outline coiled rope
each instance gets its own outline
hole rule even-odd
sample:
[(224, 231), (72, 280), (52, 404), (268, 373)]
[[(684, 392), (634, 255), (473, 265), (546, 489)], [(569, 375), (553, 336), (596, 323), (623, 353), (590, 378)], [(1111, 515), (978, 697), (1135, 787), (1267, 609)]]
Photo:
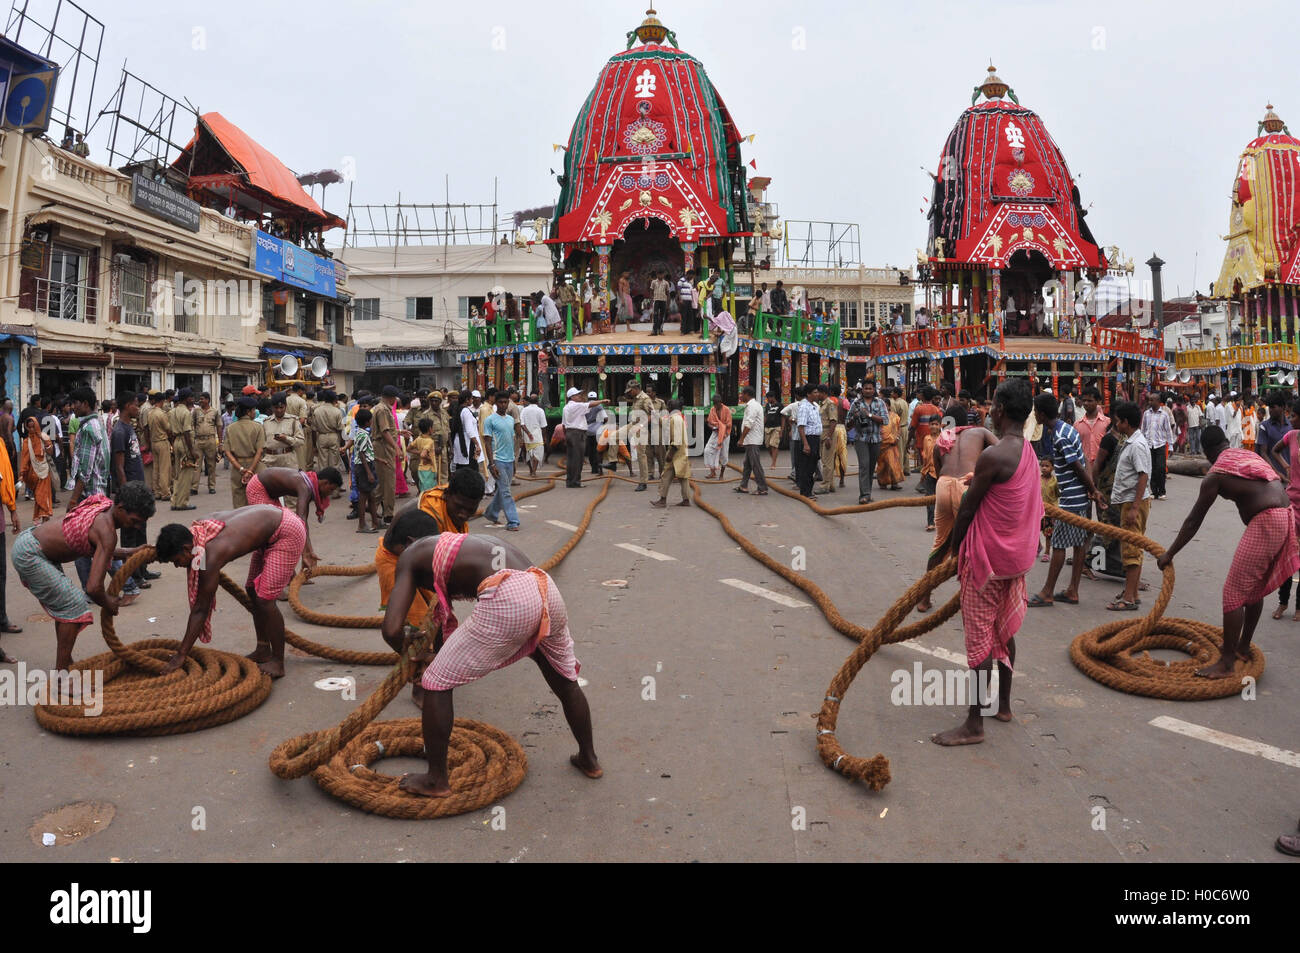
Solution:
[[(420, 756), (424, 751), (420, 719), (411, 718), (372, 723), (374, 718), (408, 683), (420, 658), (434, 639), (431, 615), (423, 630), (380, 685), (359, 707), (333, 728), (296, 735), (274, 748), (269, 760), (270, 770), (282, 779), (296, 779), (310, 773), (324, 790), (367, 812), (398, 818), (417, 819), (450, 816), (478, 809), (512, 792), (523, 781), (528, 764), (523, 748), (502, 731), (474, 720), (456, 719), (449, 745), (448, 762), (451, 797), (429, 798), (402, 790), (399, 778), (374, 771), (370, 766), (383, 757)], [(611, 481), (605, 478), (600, 493), (590, 501), (577, 528), (563, 546), (538, 566), (549, 573), (569, 554), (586, 533), (597, 507), (608, 494)]]

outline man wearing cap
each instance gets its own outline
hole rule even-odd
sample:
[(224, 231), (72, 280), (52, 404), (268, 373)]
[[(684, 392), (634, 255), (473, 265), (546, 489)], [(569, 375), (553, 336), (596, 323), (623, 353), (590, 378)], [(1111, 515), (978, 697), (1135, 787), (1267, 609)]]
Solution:
[[(582, 471), (587, 445), (587, 414), (592, 403), (582, 400), (582, 393), (575, 387), (570, 387), (566, 393), (567, 401), (563, 410), (562, 421), (565, 430), (566, 450), (566, 488), (581, 488)], [(595, 402), (597, 406), (606, 402), (602, 400)]]
[(586, 446), (588, 459), (592, 467), (592, 476), (602, 476), (601, 459), (598, 437), (607, 419), (607, 415), (601, 405), (607, 401), (596, 402), (597, 394), (594, 390), (587, 393), (588, 403), (588, 409), (585, 419), (586, 423), (587, 441)]
[(309, 417), (309, 426), (314, 436), (314, 469), (318, 470), (330, 467), (345, 470), (340, 451), (343, 433), (343, 415), (335, 401), (335, 393), (326, 390)]
[(194, 505), (189, 502), (197, 471), (197, 457), (194, 439), (194, 397), (191, 388), (183, 388), (176, 394), (176, 402), (167, 419), (172, 436), (173, 462), (171, 509), (177, 511), (195, 509)]
[(441, 391), (435, 390), (430, 392), (424, 397), (416, 424), (418, 429), (418, 419), (427, 419), (430, 423), (429, 436), (434, 442), (434, 461), (437, 472), (437, 485), (441, 485), (447, 478), (447, 470), (445, 458), (445, 452), (447, 444), (447, 421), (442, 404), (443, 396)]
[(644, 393), (652, 409), (648, 436), (650, 457), (648, 461), (649, 477), (652, 480), (656, 479), (656, 473), (661, 476), (664, 470), (667, 457), (667, 402), (658, 396), (655, 384), (651, 382), (645, 385)]
[(265, 450), (263, 462), (268, 467), (282, 467), (299, 470), (298, 451), (304, 441), (299, 418), (288, 413), (288, 397), (281, 392), (272, 398), (272, 416), (261, 422), (265, 432)]
[(312, 455), (306, 431), (306, 426), (308, 415), (308, 407), (306, 397), (306, 386), (301, 382), (294, 382), (286, 399), (286, 414), (290, 417), (297, 419), (299, 425), (298, 431), (302, 438), (296, 449), (296, 465), (298, 469), (305, 470), (309, 468)]
[(155, 392), (150, 395), (150, 410), (148, 416), (149, 445), (153, 456), (153, 487), (156, 500), (169, 499), (172, 491), (172, 436), (167, 413), (164, 409), (165, 399), (161, 392)]
[(374, 448), (376, 473), (382, 500), (385, 525), (391, 522), (394, 517), (396, 494), (397, 427), (393, 408), (400, 391), (393, 385), (386, 385), (381, 391), (381, 399), (374, 411), (371, 429), (371, 436)]
[(223, 428), (221, 416), (213, 405), (209, 393), (205, 392), (200, 396), (199, 405), (193, 412), (194, 433), (198, 456), (207, 470), (208, 494), (215, 494), (217, 454)]
[(237, 508), (247, 506), (246, 484), (263, 469), (262, 459), (265, 448), (265, 430), (253, 417), (257, 404), (257, 398), (245, 394), (236, 401), (235, 420), (225, 431), (224, 452), (232, 467), (231, 480), (232, 505)]

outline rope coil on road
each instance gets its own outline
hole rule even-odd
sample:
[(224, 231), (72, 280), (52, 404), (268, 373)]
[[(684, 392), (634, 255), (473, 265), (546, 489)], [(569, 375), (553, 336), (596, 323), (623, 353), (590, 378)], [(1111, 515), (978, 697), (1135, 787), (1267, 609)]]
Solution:
[[(227, 723), (257, 708), (270, 695), (272, 680), (249, 659), (213, 649), (194, 647), (182, 668), (166, 675), (159, 675), (181, 644), (176, 640), (155, 638), (124, 645), (116, 636), (114, 618), (106, 609), (101, 610), (101, 630), (110, 651), (75, 662), (70, 668), (84, 679), (95, 671), (103, 671), (102, 711), (95, 715), (86, 704), (85, 692), (79, 704), (40, 704), (33, 709), (40, 727), (61, 734), (82, 736), (124, 734), (151, 736), (185, 733)], [(116, 597), (128, 577), (155, 558), (154, 547), (145, 545), (128, 559), (110, 581), (108, 592)]]
[[(424, 752), (421, 721), (413, 718), (373, 722), (380, 711), (400, 693), (416, 669), (416, 661), (435, 639), (430, 615), (423, 630), (380, 685), (348, 717), (332, 728), (291, 737), (276, 747), (268, 760), (271, 771), (282, 779), (296, 779), (310, 773), (322, 789), (367, 812), (408, 820), (450, 816), (480, 808), (512, 792), (525, 778), (527, 761), (522, 747), (505, 733), (481, 722), (457, 718), (449, 741), (448, 764), (452, 795), (445, 798), (429, 798), (400, 789), (399, 778), (374, 772), (369, 766), (381, 757), (418, 756)], [(612, 480), (604, 479), (600, 493), (589, 502), (576, 530), (558, 551), (538, 566), (549, 573), (569, 554), (586, 533), (598, 505), (606, 498)], [(539, 494), (555, 486), (553, 477), (547, 486), (534, 491)]]
[[(1195, 676), (1195, 670), (1216, 660), (1222, 641), (1222, 629), (1196, 620), (1163, 617), (1176, 581), (1172, 565), (1163, 570), (1161, 590), (1150, 612), (1143, 619), (1122, 619), (1095, 627), (1077, 636), (1070, 646), (1070, 659), (1083, 673), (1109, 687), (1129, 693), (1174, 700), (1198, 700), (1236, 695), (1246, 675), (1258, 679), (1266, 664), (1261, 650), (1251, 645), (1251, 658), (1233, 678), (1211, 680)], [(934, 629), (960, 610), (960, 591), (935, 611), (913, 624), (901, 625), (919, 601), (956, 573), (955, 556), (929, 571), (901, 595), (870, 630), (846, 621), (826, 594), (811, 581), (766, 554), (736, 530), (722, 513), (703, 501), (698, 485), (692, 483), (696, 504), (719, 520), (723, 530), (757, 561), (809, 595), (833, 628), (860, 643), (833, 677), (817, 717), (817, 749), (824, 764), (851, 779), (864, 781), (872, 790), (881, 790), (890, 779), (889, 761), (882, 753), (870, 758), (853, 757), (844, 750), (835, 734), (840, 706), (851, 682), (880, 646), (909, 640)], [(1048, 505), (1046, 515), (1097, 534), (1137, 546), (1157, 557), (1165, 553), (1162, 546), (1139, 533), (1085, 518)], [(769, 488), (801, 501), (821, 515), (869, 512), (897, 507), (923, 506), (933, 502), (935, 497), (903, 497), (850, 506), (826, 508), (770, 481)], [(1174, 649), (1192, 656), (1188, 661), (1168, 663), (1150, 658), (1151, 649)]]

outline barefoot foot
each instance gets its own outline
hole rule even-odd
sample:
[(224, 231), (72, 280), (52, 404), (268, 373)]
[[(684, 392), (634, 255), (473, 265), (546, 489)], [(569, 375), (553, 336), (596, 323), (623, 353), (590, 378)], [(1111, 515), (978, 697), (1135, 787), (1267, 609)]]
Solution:
[(1014, 719), (1010, 708), (1001, 709), (993, 716), (998, 722), (1009, 723)]
[(244, 656), (249, 660), (260, 663), (270, 659), (270, 646), (264, 643), (259, 643), (254, 651)]
[(283, 660), (268, 659), (259, 663), (258, 667), (260, 671), (274, 679), (282, 678), (285, 674)]
[(420, 684), (412, 684), (411, 700), (416, 707), (422, 710), (424, 698), (424, 690)]
[(600, 779), (603, 775), (603, 769), (600, 768), (594, 755), (587, 758), (581, 755), (575, 754), (570, 757), (571, 764), (577, 768), (589, 778), (594, 779)]
[(1220, 659), (1219, 661), (1210, 666), (1197, 670), (1195, 674), (1201, 677), (1213, 679), (1219, 679), (1231, 677), (1233, 674), (1233, 662)]
[(438, 798), (448, 797), (452, 793), (448, 783), (444, 781), (435, 781), (429, 773), (416, 775), (412, 774), (404, 775), (399, 782), (400, 788), (411, 793), (427, 797)]
[(931, 736), (932, 742), (942, 746), (961, 746), (981, 743), (984, 739), (984, 734), (981, 725), (973, 726), (968, 722), (964, 722), (960, 726)]

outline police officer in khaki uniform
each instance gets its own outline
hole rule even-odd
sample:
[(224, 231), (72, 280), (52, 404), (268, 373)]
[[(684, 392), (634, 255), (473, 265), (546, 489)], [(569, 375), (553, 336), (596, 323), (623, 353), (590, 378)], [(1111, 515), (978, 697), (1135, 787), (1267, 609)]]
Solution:
[(246, 395), (236, 401), (235, 420), (224, 432), (224, 452), (232, 467), (231, 481), (232, 505), (236, 508), (247, 505), (245, 482), (264, 470), (262, 460), (266, 439), (266, 433), (262, 425), (253, 418), (258, 405), (256, 398)]
[(286, 414), (298, 420), (300, 425), (299, 430), (303, 438), (296, 451), (296, 469), (309, 469), (311, 458), (311, 451), (306, 438), (306, 427), (308, 416), (308, 407), (306, 397), (306, 386), (300, 382), (294, 382), (287, 397)]
[(324, 391), (309, 418), (309, 425), (314, 437), (314, 454), (313, 469), (318, 471), (327, 467), (333, 467), (346, 474), (347, 470), (341, 456), (343, 425), (343, 415), (335, 403), (335, 394), (331, 391)]
[(205, 392), (200, 396), (199, 405), (193, 412), (194, 435), (198, 460), (206, 468), (208, 493), (215, 494), (216, 473), (218, 453), (223, 427), (220, 412), (212, 405), (210, 393)]
[(636, 491), (645, 491), (648, 487), (649, 473), (651, 465), (649, 460), (650, 452), (649, 441), (651, 429), (651, 421), (655, 413), (654, 405), (650, 398), (642, 391), (639, 383), (634, 380), (628, 385), (627, 394), (631, 404), (631, 419), (628, 432), (629, 442), (636, 448), (639, 480)]
[(299, 469), (298, 453), (303, 443), (303, 433), (299, 418), (287, 412), (288, 399), (284, 393), (278, 393), (272, 399), (272, 416), (261, 421), (265, 432), (265, 450), (263, 462), (268, 467), (287, 467), (293, 469)]
[(191, 389), (183, 388), (176, 394), (176, 401), (167, 419), (172, 434), (173, 480), (171, 499), (171, 509), (175, 511), (196, 509), (189, 501), (197, 472), (197, 449), (195, 444), (194, 411), (194, 398)]
[(148, 416), (149, 445), (153, 456), (153, 491), (157, 500), (169, 499), (172, 492), (172, 436), (168, 415), (164, 408), (164, 394), (155, 391), (149, 398), (151, 407)]
[(668, 458), (669, 423), (667, 412), (667, 402), (658, 396), (653, 382), (645, 385), (645, 394), (653, 408), (651, 427), (649, 438), (650, 458), (648, 462), (651, 479), (655, 479), (655, 468), (662, 475), (667, 464)]

